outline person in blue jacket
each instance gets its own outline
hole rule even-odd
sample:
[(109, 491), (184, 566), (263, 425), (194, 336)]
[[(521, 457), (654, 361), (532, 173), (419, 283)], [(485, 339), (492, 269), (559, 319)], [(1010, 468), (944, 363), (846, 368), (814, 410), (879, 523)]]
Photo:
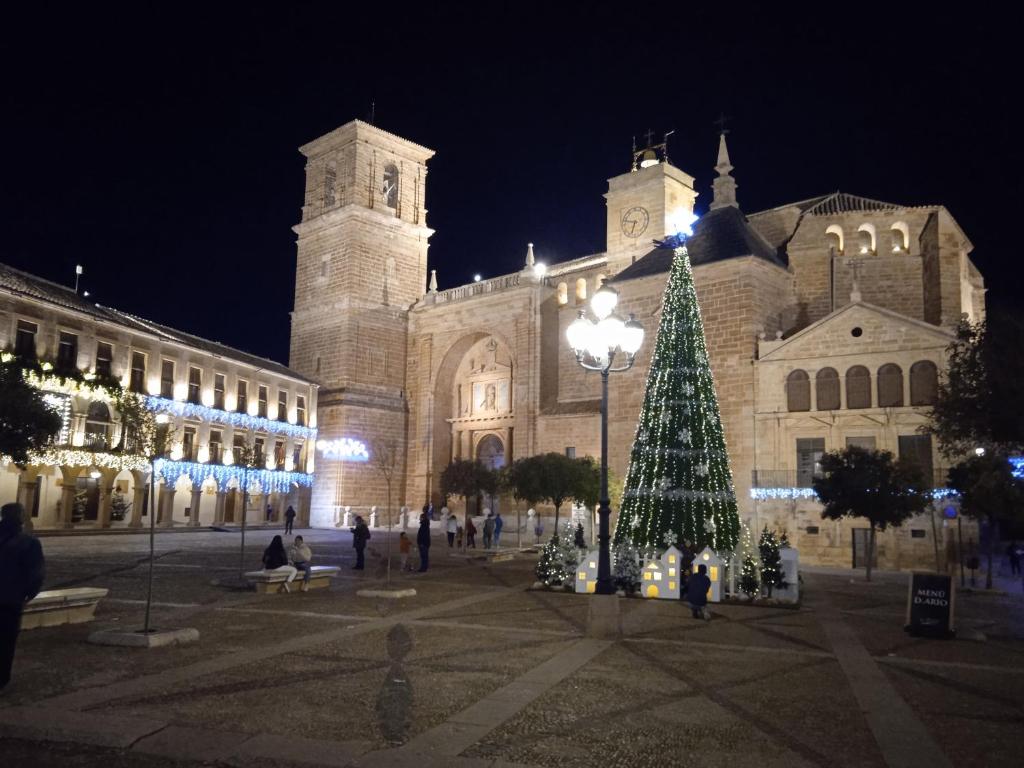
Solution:
[(712, 583), (707, 574), (707, 565), (699, 564), (697, 573), (690, 576), (687, 583), (686, 592), (686, 601), (691, 607), (693, 618), (702, 618), (706, 621), (710, 619), (710, 615), (707, 609), (707, 595)]
[(23, 508), (19, 503), (9, 503), (0, 507), (0, 689), (4, 688), (10, 681), (16, 645), (19, 633), (22, 614), (25, 604), (38, 594), (43, 583), (45, 572), (45, 564), (40, 542), (34, 537), (22, 533), (22, 522)]

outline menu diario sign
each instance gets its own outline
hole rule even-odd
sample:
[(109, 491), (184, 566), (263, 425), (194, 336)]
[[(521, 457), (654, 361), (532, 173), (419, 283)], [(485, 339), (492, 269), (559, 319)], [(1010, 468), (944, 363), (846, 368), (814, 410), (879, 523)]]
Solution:
[(954, 633), (954, 616), (955, 594), (952, 576), (930, 573), (913, 573), (911, 577), (908, 601), (906, 630), (913, 635), (936, 637), (951, 637)]

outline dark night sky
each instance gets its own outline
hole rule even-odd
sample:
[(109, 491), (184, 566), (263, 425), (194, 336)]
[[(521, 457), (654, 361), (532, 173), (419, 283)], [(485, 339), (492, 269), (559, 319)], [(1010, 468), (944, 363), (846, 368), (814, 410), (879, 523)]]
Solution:
[(698, 178), (699, 210), (707, 206), (717, 141), (713, 120), (722, 110), (731, 117), (730, 147), (742, 207), (749, 212), (839, 189), (902, 204), (945, 204), (971, 238), (994, 303), (1015, 310), (1021, 187), (1021, 144), (1010, 128), (1020, 90), (1018, 18), (905, 12), (865, 7), (844, 17), (827, 18), (820, 3), (807, 15), (742, 10), (736, 3), (721, 13), (678, 2), (661, 9), (618, 2), (606, 6), (480, 2), (462, 12), (378, 3), (361, 15), (300, 4), (231, 12), (177, 4), (167, 10), (108, 11), (94, 2), (74, 11), (39, 4), (0, 21), (0, 226), (0, 261), (69, 284), (76, 262), (86, 265), (83, 285), (97, 301), (286, 362), (295, 252), (293, 232), (302, 205), (303, 161), (296, 147), (355, 117), (365, 118), (374, 99), (378, 126), (437, 150), (428, 179), (430, 261), (444, 287), (520, 268), (528, 240), (548, 263), (604, 249), (605, 180), (628, 169), (630, 138), (648, 129), (677, 131), (669, 144), (673, 162)]

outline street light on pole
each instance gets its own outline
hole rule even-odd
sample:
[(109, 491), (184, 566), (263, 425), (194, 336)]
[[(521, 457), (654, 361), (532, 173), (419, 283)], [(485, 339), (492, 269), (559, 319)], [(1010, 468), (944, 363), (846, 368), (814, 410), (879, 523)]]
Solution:
[[(581, 310), (578, 317), (567, 328), (567, 339), (579, 365), (585, 369), (600, 372), (602, 380), (601, 421), (601, 478), (599, 516), (599, 545), (598, 576), (595, 590), (596, 594), (614, 594), (615, 588), (611, 577), (609, 520), (610, 512), (608, 493), (607, 438), (608, 402), (608, 378), (610, 373), (625, 371), (632, 367), (644, 337), (643, 327), (630, 315), (627, 321), (613, 313), (618, 303), (618, 292), (604, 282), (591, 299), (591, 310), (598, 320), (595, 322), (587, 318), (585, 310)], [(621, 361), (619, 365), (614, 365), (618, 357)]]

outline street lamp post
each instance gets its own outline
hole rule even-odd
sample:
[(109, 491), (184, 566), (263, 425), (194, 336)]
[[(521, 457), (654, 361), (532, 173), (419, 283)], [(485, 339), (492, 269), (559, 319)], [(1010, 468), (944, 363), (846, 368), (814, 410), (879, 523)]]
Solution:
[[(599, 516), (599, 546), (598, 575), (595, 592), (604, 595), (615, 594), (615, 588), (611, 577), (610, 550), (608, 479), (607, 457), (608, 385), (609, 374), (627, 370), (632, 367), (644, 337), (643, 327), (630, 314), (628, 322), (613, 314), (618, 301), (618, 291), (603, 283), (591, 299), (591, 309), (598, 322), (588, 319), (583, 309), (567, 329), (567, 339), (579, 365), (585, 369), (600, 372), (602, 380), (601, 419), (601, 478)], [(621, 351), (623, 362), (616, 366), (615, 361)]]

